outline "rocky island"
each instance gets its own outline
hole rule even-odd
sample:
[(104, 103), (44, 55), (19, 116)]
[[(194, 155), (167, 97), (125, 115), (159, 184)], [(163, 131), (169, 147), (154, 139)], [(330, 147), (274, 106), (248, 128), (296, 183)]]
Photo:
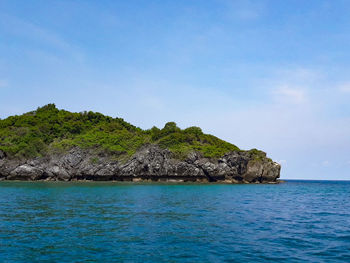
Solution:
[(153, 181), (198, 182), (249, 183), (277, 183), (280, 175), (280, 165), (268, 158), (264, 152), (254, 149), (246, 151), (239, 148), (212, 135), (204, 134), (199, 127), (190, 127), (186, 129), (181, 129), (173, 122), (169, 122), (161, 129), (154, 127), (147, 130), (143, 130), (130, 124), (119, 118), (115, 118), (92, 112), (73, 113), (68, 111), (57, 109), (54, 104), (50, 104), (19, 116), (12, 116), (0, 121), (0, 180), (36, 180), (69, 181), (80, 180), (113, 181)]

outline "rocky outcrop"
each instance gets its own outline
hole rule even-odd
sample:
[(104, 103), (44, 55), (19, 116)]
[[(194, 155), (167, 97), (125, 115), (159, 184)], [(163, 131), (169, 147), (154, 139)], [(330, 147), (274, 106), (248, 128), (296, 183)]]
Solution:
[(55, 154), (44, 157), (24, 160), (14, 159), (7, 158), (5, 153), (0, 151), (0, 180), (55, 180), (60, 181), (83, 180), (88, 180), (107, 181), (111, 180), (122, 181), (152, 181), (205, 182), (246, 183), (277, 183), (280, 175), (280, 165), (263, 156), (258, 158), (252, 153), (248, 151), (241, 151), (231, 152), (218, 159), (211, 159), (203, 158), (199, 153), (191, 152), (185, 160), (177, 160), (169, 150), (160, 148), (156, 145), (147, 145), (142, 148), (131, 158), (125, 162), (114, 160), (109, 156), (99, 156), (90, 151), (77, 148), (73, 148), (67, 154)]
[(4, 152), (0, 150), (0, 160), (5, 158), (6, 156)]

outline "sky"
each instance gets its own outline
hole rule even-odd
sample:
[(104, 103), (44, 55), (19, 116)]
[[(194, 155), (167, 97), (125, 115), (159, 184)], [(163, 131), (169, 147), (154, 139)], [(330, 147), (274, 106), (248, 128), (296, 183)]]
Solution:
[(257, 148), (264, 150), (273, 159), (282, 165), (281, 179), (311, 179), (350, 180), (350, 0), (204, 0), (152, 0), (138, 1), (98, 0), (41, 0), (0, 0), (0, 118), (35, 110), (39, 106), (54, 102), (58, 108), (77, 112), (91, 110), (115, 117), (120, 117), (131, 123), (144, 129), (154, 126), (163, 127), (166, 122), (175, 121), (179, 127), (199, 126), (206, 132), (228, 141), (243, 149)]

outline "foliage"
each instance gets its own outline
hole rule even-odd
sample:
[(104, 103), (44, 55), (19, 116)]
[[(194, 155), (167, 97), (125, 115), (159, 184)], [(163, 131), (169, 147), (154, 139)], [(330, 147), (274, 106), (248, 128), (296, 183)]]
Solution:
[(271, 159), (266, 157), (266, 153), (262, 151), (258, 150), (254, 148), (254, 149), (249, 150), (248, 153), (252, 156), (253, 160), (257, 161), (261, 161), (267, 158), (269, 160), (272, 162), (272, 160)]
[(176, 154), (180, 158), (184, 158), (190, 151), (197, 151), (206, 157), (217, 157), (221, 156), (227, 152), (240, 150), (234, 145), (219, 139), (212, 135), (204, 134), (199, 127), (190, 127), (183, 130), (178, 127), (175, 122), (169, 122), (161, 129), (154, 127), (148, 130), (143, 130), (130, 124), (119, 118), (114, 118), (90, 111), (88, 112), (74, 113), (57, 109), (54, 104), (49, 104), (34, 111), (26, 113), (20, 116), (12, 116), (0, 121), (0, 150), (4, 151), (8, 156), (17, 158), (28, 157), (42, 156), (50, 152), (64, 152), (76, 146), (83, 148), (94, 149), (108, 153), (117, 156), (130, 156), (136, 152), (140, 147), (148, 143), (158, 144), (160, 147), (167, 148)]

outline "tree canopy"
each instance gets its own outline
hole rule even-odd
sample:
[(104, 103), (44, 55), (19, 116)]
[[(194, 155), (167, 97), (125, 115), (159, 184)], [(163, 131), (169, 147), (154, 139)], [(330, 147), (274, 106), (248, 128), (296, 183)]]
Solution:
[(160, 147), (167, 148), (171, 151), (179, 158), (184, 158), (190, 151), (198, 151), (205, 157), (219, 157), (228, 152), (239, 150), (237, 146), (222, 140), (212, 135), (204, 134), (199, 127), (191, 127), (184, 129), (180, 129), (175, 122), (169, 122), (161, 129), (156, 127), (146, 130), (137, 127), (125, 121), (121, 118), (114, 118), (95, 112), (88, 112), (74, 113), (56, 108), (55, 104), (49, 104), (19, 116), (11, 116), (0, 121), (0, 149), (8, 155), (6, 156), (17, 158), (43, 156), (51, 152), (63, 152), (77, 146), (82, 148), (91, 149), (109, 154), (117, 157), (128, 157), (132, 155), (142, 146), (149, 143), (158, 144)]

